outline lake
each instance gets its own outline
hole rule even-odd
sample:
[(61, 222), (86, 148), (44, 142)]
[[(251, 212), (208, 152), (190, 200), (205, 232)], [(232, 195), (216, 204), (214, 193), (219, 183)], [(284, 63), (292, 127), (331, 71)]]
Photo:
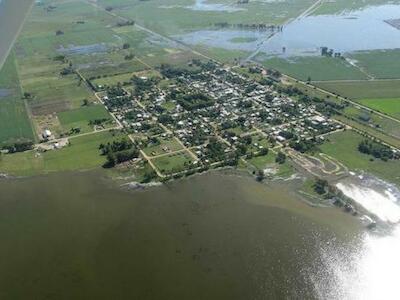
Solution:
[(255, 299), (288, 298), (317, 299), (321, 296), (339, 299), (348, 292), (334, 272), (351, 264), (352, 258), (364, 241), (365, 230), (357, 219), (334, 208), (317, 208), (306, 205), (290, 190), (288, 182), (261, 184), (249, 177), (215, 173), (198, 176), (142, 191), (130, 191), (105, 178), (102, 172), (60, 174), (30, 178), (0, 180), (0, 233), (3, 239), (0, 252), (0, 299), (238, 299)]

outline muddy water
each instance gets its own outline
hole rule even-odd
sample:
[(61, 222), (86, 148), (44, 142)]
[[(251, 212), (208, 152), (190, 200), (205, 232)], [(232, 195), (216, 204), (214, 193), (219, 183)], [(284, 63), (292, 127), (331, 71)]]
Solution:
[(26, 16), (30, 9), (34, 0), (1, 0), (0, 3), (0, 69), (1, 69), (5, 60), (14, 41), (22, 26)]
[[(263, 185), (250, 178), (215, 174), (204, 175), (144, 191), (131, 191), (122, 189), (104, 178), (101, 173), (81, 173), (77, 174), (62, 174), (26, 179), (0, 180), (0, 235), (2, 239), (0, 250), (0, 299), (274, 299), (291, 298), (314, 299), (331, 295), (341, 299), (325, 256), (350, 254), (364, 232), (356, 219), (335, 209), (308, 207), (290, 192), (288, 183)], [(321, 267), (324, 261), (327, 267)]]

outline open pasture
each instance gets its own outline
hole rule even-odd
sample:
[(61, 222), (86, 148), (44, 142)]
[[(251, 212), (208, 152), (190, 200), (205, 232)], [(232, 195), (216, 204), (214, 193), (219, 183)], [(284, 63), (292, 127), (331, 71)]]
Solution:
[(81, 133), (93, 131), (93, 125), (89, 124), (90, 121), (101, 120), (105, 120), (112, 121), (111, 117), (103, 105), (89, 105), (91, 106), (86, 106), (76, 109), (62, 112), (58, 113), (58, 118), (61, 125), (64, 131), (68, 131), (72, 128), (81, 128)]
[(350, 57), (356, 61), (356, 64), (365, 70), (375, 78), (380, 79), (396, 79), (400, 78), (400, 52), (399, 48), (394, 50), (386, 50), (366, 51), (358, 52), (350, 54)]
[(331, 134), (326, 138), (326, 142), (320, 146), (320, 150), (324, 153), (332, 157), (341, 162), (353, 171), (363, 170), (376, 176), (394, 183), (400, 183), (400, 175), (398, 171), (400, 168), (400, 160), (393, 160), (386, 162), (379, 159), (375, 159), (371, 156), (358, 151), (358, 144), (365, 138), (351, 130), (347, 131)]
[(7, 59), (0, 72), (0, 144), (12, 139), (25, 138), (34, 140), (34, 135), (24, 101), (22, 98), (21, 91), (19, 85), (19, 81), (15, 63), (15, 57), (13, 51)]
[(321, 88), (331, 92), (353, 100), (362, 99), (385, 98), (393, 98), (400, 97), (400, 80), (375, 80), (371, 81), (349, 81), (327, 82), (319, 82), (315, 84)]
[(309, 79), (317, 81), (334, 80), (362, 79), (366, 79), (366, 76), (359, 70), (353, 66), (352, 66), (344, 60), (338, 58), (316, 57), (297, 57), (285, 59), (281, 58), (277, 58), (263, 59), (263, 54), (256, 58), (267, 68), (272, 68), (301, 80), (305, 81)]
[(70, 145), (60, 150), (49, 151), (44, 153), (33, 151), (24, 152), (11, 155), (3, 155), (0, 159), (0, 173), (5, 173), (15, 175), (20, 175), (27, 176), (40, 174), (44, 174), (52, 172), (80, 170), (85, 169), (91, 169), (99, 167), (106, 162), (106, 156), (100, 156), (99, 145), (108, 143), (121, 138), (121, 136), (115, 136), (109, 132), (98, 133), (70, 139)]

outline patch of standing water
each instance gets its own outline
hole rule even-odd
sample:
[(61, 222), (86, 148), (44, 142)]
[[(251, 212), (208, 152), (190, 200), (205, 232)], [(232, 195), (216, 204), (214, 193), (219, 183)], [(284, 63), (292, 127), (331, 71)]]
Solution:
[[(210, 47), (221, 48), (230, 50), (253, 51), (261, 45), (262, 40), (272, 33), (268, 31), (233, 30), (202, 30), (180, 35), (173, 36), (174, 38), (186, 44), (193, 45), (202, 45)], [(241, 38), (243, 42), (238, 43), (234, 40)]]
[(210, 11), (229, 12), (233, 12), (243, 10), (245, 9), (237, 7), (231, 5), (214, 3), (207, 3), (207, 0), (196, 0), (194, 5), (188, 6), (186, 8), (196, 11)]
[(353, 176), (343, 181), (338, 183), (337, 186), (346, 196), (352, 199), (363, 207), (368, 211), (377, 216), (381, 220), (385, 222), (396, 223), (400, 222), (400, 191), (397, 187), (377, 178), (370, 176)]
[(57, 50), (60, 53), (72, 55), (87, 54), (89, 54), (107, 52), (108, 48), (107, 47), (104, 43), (99, 43), (101, 44), (83, 45), (80, 46), (70, 45), (67, 47), (60, 46)]

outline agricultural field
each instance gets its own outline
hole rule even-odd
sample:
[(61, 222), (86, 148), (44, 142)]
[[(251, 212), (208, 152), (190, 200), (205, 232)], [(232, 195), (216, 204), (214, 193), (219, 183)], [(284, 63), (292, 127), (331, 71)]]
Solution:
[(396, 79), (400, 78), (400, 50), (396, 49), (394, 50), (387, 50), (365, 51), (352, 53), (349, 55), (351, 59), (355, 60), (356, 64), (363, 69), (369, 74), (373, 77), (377, 79)]
[(173, 152), (178, 151), (183, 149), (183, 147), (179, 144), (175, 138), (167, 138), (157, 137), (159, 138), (154, 138), (158, 141), (154, 143), (150, 143), (142, 150), (149, 156), (156, 156), (164, 154), (169, 152)]
[(353, 100), (362, 99), (385, 98), (393, 98), (400, 97), (400, 80), (374, 80), (372, 81), (348, 81), (326, 82), (320, 82), (316, 83), (317, 86), (323, 89), (350, 99), (355, 99)]
[(64, 131), (68, 131), (74, 128), (80, 128), (82, 134), (83, 133), (93, 131), (94, 124), (91, 124), (96, 120), (105, 120), (101, 124), (105, 127), (112, 125), (112, 119), (110, 115), (103, 105), (91, 105), (72, 110), (66, 111), (58, 113), (58, 118), (61, 125)]
[(193, 163), (193, 159), (187, 151), (183, 152), (181, 152), (152, 159), (152, 161), (157, 168), (157, 169), (161, 171), (162, 174), (170, 174), (178, 172), (183, 171), (187, 168), (187, 166)]
[[(204, 29), (213, 28), (215, 23), (227, 22), (237, 24), (239, 19), (241, 23), (252, 23), (281, 24), (291, 18), (295, 17), (312, 5), (315, 2), (311, 0), (289, 0), (284, 2), (278, 1), (251, 1), (246, 4), (234, 4), (230, 1), (221, 0), (217, 1), (179, 0), (164, 0), (144, 1), (136, 0), (132, 1), (124, 0), (102, 0), (98, 2), (104, 7), (109, 6), (114, 13), (136, 21), (140, 24), (159, 33), (169, 35), (177, 34)], [(157, 18), (153, 18), (156, 14)]]
[(0, 144), (9, 140), (23, 138), (34, 140), (34, 135), (24, 101), (19, 85), (19, 81), (15, 63), (15, 58), (14, 53), (11, 53), (7, 59), (3, 67), (0, 71)]
[(379, 98), (377, 99), (362, 99), (357, 102), (359, 102), (363, 105), (380, 112), (398, 119), (400, 120), (400, 98)]
[(0, 156), (0, 173), (4, 173), (21, 176), (28, 176), (53, 172), (68, 171), (97, 168), (102, 166), (106, 161), (105, 156), (100, 156), (99, 146), (101, 143), (105, 144), (121, 138), (120, 134), (115, 136), (109, 132), (103, 132), (74, 138), (70, 138), (70, 145), (62, 149), (45, 152), (29, 151), (10, 155), (6, 154)]
[(400, 160), (393, 160), (386, 162), (379, 159), (373, 159), (373, 157), (362, 153), (358, 151), (358, 144), (364, 139), (361, 135), (351, 130), (350, 130), (330, 135), (327, 138), (325, 143), (319, 147), (322, 152), (336, 159), (346, 165), (350, 170), (357, 171), (364, 171), (372, 174), (376, 176), (394, 183), (400, 183), (400, 173), (399, 175), (400, 164)]
[(304, 81), (308, 80), (309, 78), (314, 81), (337, 80), (353, 80), (366, 79), (366, 76), (359, 70), (342, 59), (322, 57), (296, 57), (288, 59), (278, 58), (272, 58), (265, 60), (262, 59), (263, 55), (256, 58), (258, 61), (262, 61), (262, 64), (267, 68), (272, 68), (289, 75)]

